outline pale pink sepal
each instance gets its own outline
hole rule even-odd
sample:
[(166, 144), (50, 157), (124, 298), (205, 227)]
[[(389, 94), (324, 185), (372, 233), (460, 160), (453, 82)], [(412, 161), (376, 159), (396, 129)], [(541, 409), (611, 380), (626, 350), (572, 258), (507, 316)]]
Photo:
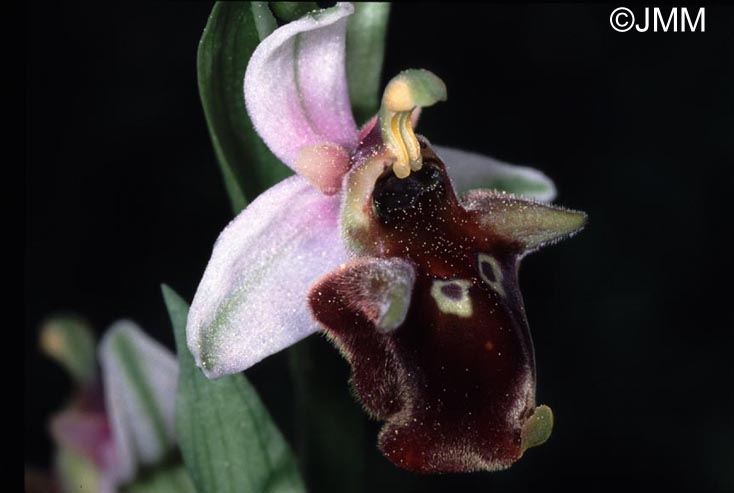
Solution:
[(304, 147), (329, 143), (352, 149), (356, 146), (358, 131), (352, 115), (348, 91), (345, 58), (345, 50), (347, 17), (355, 11), (350, 3), (339, 3), (334, 7), (306, 15), (277, 29), (259, 44), (249, 61), (244, 80), (245, 99), (249, 116), (257, 132), (275, 155), (294, 170), (299, 151)]
[(306, 294), (315, 280), (346, 261), (347, 254), (338, 229), (339, 196), (325, 196), (302, 177), (296, 175), (277, 184), (258, 197), (223, 230), (219, 237), (190, 309), (187, 324), (187, 343), (197, 363), (208, 377), (213, 378), (241, 371), (313, 333), (317, 328), (308, 308)]

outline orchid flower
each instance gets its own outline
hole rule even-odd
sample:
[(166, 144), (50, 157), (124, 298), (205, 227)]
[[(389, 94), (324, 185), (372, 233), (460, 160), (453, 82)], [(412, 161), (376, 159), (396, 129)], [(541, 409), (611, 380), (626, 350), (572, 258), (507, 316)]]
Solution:
[[(123, 320), (114, 323), (100, 343), (98, 351), (101, 374), (97, 371), (94, 355), (94, 343), (90, 332), (85, 326), (67, 319), (55, 319), (45, 324), (41, 337), (41, 345), (45, 352), (65, 365), (75, 379), (79, 388), (77, 396), (67, 408), (52, 418), (50, 427), (52, 436), (58, 448), (56, 466), (61, 491), (84, 491), (104, 493), (144, 491), (148, 492), (175, 491), (182, 493), (193, 491), (190, 480), (183, 467), (170, 467), (176, 450), (175, 427), (175, 403), (178, 369), (175, 356), (147, 335), (134, 322)], [(155, 472), (160, 465), (167, 466), (166, 473), (156, 476)], [(140, 471), (144, 471), (148, 482), (141, 482)], [(170, 484), (176, 485), (173, 490), (166, 488)]]
[[(282, 26), (262, 41), (250, 59), (244, 79), (244, 98), (253, 126), (275, 155), (297, 173), (262, 193), (221, 232), (190, 309), (187, 326), (188, 346), (205, 374), (211, 378), (238, 372), (321, 329), (353, 367), (351, 382), (359, 400), (372, 416), (386, 422), (378, 439), (380, 450), (397, 466), (420, 472), (457, 472), (504, 469), (517, 460), (526, 449), (544, 442), (552, 430), (552, 414), (548, 406), (536, 406), (534, 352), (516, 275), (522, 256), (575, 233), (585, 224), (585, 214), (545, 204), (556, 195), (552, 182), (538, 170), (503, 163), (474, 153), (434, 145), (413, 131), (419, 109), (447, 99), (446, 85), (434, 74), (425, 70), (407, 70), (394, 77), (385, 87), (379, 112), (359, 130), (350, 110), (345, 63), (345, 28), (353, 6), (341, 3)], [(510, 195), (497, 189), (508, 184), (525, 196)]]

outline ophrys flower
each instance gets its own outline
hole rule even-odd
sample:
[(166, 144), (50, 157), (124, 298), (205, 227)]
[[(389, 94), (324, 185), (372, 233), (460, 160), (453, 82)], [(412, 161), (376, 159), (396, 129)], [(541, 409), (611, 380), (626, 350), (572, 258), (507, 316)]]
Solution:
[(193, 302), (187, 328), (189, 348), (209, 377), (241, 371), (322, 327), (351, 363), (356, 394), (370, 413), (387, 422), (380, 436), (380, 449), (398, 465), (414, 470), (435, 472), (495, 469), (511, 465), (527, 448), (543, 442), (550, 433), (553, 418), (548, 407), (535, 405), (535, 369), (532, 344), (517, 283), (518, 262), (526, 253), (571, 234), (583, 226), (585, 215), (491, 189), (508, 181), (536, 199), (549, 200), (556, 194), (552, 183), (541, 173), (461, 151), (435, 146), (413, 132), (417, 109), (446, 99), (446, 88), (439, 78), (426, 70), (406, 70), (386, 86), (379, 114), (359, 130), (351, 114), (345, 71), (345, 26), (352, 5), (340, 4), (280, 27), (259, 45), (248, 65), (244, 86), (247, 108), (255, 128), (274, 154), (298, 173), (264, 192), (221, 233)]

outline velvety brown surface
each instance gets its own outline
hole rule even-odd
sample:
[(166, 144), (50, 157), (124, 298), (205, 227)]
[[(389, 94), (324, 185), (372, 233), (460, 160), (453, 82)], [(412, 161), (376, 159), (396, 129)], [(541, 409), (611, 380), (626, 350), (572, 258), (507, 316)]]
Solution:
[[(401, 467), (426, 473), (504, 468), (520, 457), (520, 429), (535, 403), (533, 348), (517, 283), (516, 265), (520, 247), (516, 242), (500, 236), (478, 220), (480, 213), (462, 208), (454, 193), (443, 164), (423, 141), (424, 168), (401, 180), (388, 172), (378, 180), (373, 191), (370, 233), (376, 246), (371, 253), (378, 257), (401, 257), (412, 262), (417, 274), (409, 311), (403, 324), (391, 333), (383, 334), (366, 315), (361, 300), (355, 300), (353, 286), (370, 283), (370, 269), (358, 261), (324, 279), (312, 290), (311, 305), (317, 318), (350, 361), (353, 369), (352, 383), (361, 402), (377, 417), (387, 421), (380, 434), (380, 448), (387, 457)], [(468, 317), (442, 311), (430, 291), (435, 280), (469, 281), (468, 294), (472, 308)], [(492, 255), (501, 267), (504, 296), (480, 278), (479, 254)], [(459, 285), (449, 285), (449, 300), (460, 295)]]

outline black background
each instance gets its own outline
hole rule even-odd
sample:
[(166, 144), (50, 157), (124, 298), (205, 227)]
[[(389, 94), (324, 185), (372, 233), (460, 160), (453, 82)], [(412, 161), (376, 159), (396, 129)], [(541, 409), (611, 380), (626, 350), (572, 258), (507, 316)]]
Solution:
[[(389, 30), (384, 80), (407, 67), (432, 69), (448, 83), (449, 101), (425, 111), (419, 131), (435, 142), (485, 153), (511, 162), (534, 165), (555, 179), (560, 192), (557, 203), (589, 212), (590, 226), (576, 238), (525, 259), (520, 277), (536, 348), (539, 381), (537, 401), (551, 405), (558, 420), (552, 438), (504, 473), (420, 478), (419, 486), (401, 486), (401, 491), (531, 491), (587, 491), (633, 489), (649, 484), (657, 488), (723, 491), (734, 490), (734, 421), (732, 417), (732, 259), (729, 242), (734, 134), (734, 11), (729, 6), (707, 6), (705, 33), (616, 33), (609, 25), (609, 13), (619, 5), (507, 6), (399, 4), (394, 7)], [(99, 332), (119, 317), (130, 317), (172, 348), (172, 336), (160, 297), (159, 282), (168, 283), (191, 300), (217, 234), (230, 218), (229, 206), (211, 147), (196, 87), (196, 47), (211, 5), (207, 3), (48, 5), (32, 3), (28, 8), (25, 306), (25, 462), (47, 466), (51, 451), (44, 420), (63, 405), (71, 385), (61, 370), (36, 352), (37, 329), (44, 316), (69, 309), (86, 316)], [(278, 355), (247, 371), (288, 437), (292, 436), (291, 412), (279, 395), (288, 384), (283, 356)], [(382, 463), (371, 481), (374, 490), (393, 491), (391, 466)]]

